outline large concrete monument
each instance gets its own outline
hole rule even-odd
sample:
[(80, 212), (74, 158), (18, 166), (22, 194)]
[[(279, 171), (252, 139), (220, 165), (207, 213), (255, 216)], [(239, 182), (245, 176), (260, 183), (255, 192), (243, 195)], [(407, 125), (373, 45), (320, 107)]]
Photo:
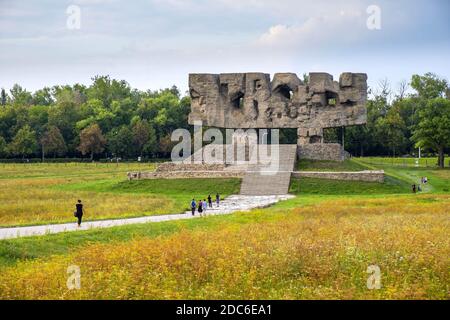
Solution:
[(366, 124), (367, 75), (362, 73), (342, 73), (338, 81), (333, 81), (332, 75), (325, 73), (310, 73), (307, 84), (300, 80), (295, 73), (276, 73), (271, 81), (269, 74), (261, 73), (229, 73), (225, 74), (189, 74), (189, 88), (192, 101), (189, 119), (190, 124), (201, 121), (204, 126), (223, 128), (298, 128), (298, 153), (301, 158), (343, 160), (344, 156), (344, 150), (340, 144), (331, 144), (323, 143), (323, 129), (328, 128)]

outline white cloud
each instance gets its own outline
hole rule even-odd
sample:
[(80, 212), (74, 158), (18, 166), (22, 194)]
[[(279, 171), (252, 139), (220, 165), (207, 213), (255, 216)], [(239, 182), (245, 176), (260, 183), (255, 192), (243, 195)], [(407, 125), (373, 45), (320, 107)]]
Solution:
[(350, 11), (341, 10), (337, 12), (329, 15), (322, 15), (309, 18), (302, 23), (297, 23), (292, 25), (278, 24), (270, 27), (268, 31), (262, 34), (256, 42), (257, 45), (275, 47), (287, 48), (292, 47), (292, 48), (312, 46), (329, 46), (333, 44), (339, 44), (357, 41), (367, 30), (365, 27), (365, 17), (360, 11), (356, 10)]

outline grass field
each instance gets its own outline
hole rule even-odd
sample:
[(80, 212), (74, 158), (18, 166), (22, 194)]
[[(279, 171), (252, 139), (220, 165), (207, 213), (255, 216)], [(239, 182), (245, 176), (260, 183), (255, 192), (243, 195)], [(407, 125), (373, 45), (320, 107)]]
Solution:
[[(384, 166), (385, 165), (390, 165), (410, 167), (438, 167), (438, 157), (421, 157), (420, 159), (416, 158), (409, 158), (399, 157), (395, 158), (389, 157), (365, 157), (361, 158), (355, 158), (363, 162), (371, 164)], [(445, 167), (450, 167), (450, 160), (447, 156), (445, 162)]]
[(302, 171), (358, 171), (367, 170), (367, 167), (364, 165), (351, 160), (346, 160), (342, 162), (332, 161), (325, 161), (327, 160), (319, 161), (310, 160), (304, 159), (300, 159), (297, 164), (297, 170)]
[(154, 164), (71, 164), (12, 164), (0, 165), (0, 227), (11, 226), (67, 222), (74, 221), (73, 214), (75, 203), (79, 198), (83, 201), (86, 213), (85, 217), (89, 220), (130, 217), (149, 215), (179, 213), (189, 209), (189, 202), (192, 197), (207, 197), (208, 193), (218, 192), (224, 196), (237, 192), (239, 185), (239, 179), (224, 179), (219, 183), (220, 189), (216, 190), (217, 183), (211, 179), (195, 180), (161, 180), (130, 182), (126, 181), (126, 171), (141, 170), (154, 170)]
[[(223, 216), (216, 216), (200, 219), (136, 225), (0, 241), (0, 299), (215, 299), (449, 299), (450, 269), (450, 241), (448, 236), (450, 224), (450, 195), (449, 190), (450, 170), (437, 170), (430, 168), (401, 168), (394, 166), (382, 166), (388, 174), (385, 183), (345, 182), (311, 179), (293, 180), (290, 191), (298, 196), (269, 208)], [(188, 185), (183, 181), (159, 181), (123, 182), (123, 172), (106, 173), (108, 168), (97, 168), (80, 176), (63, 177), (73, 171), (54, 170), (63, 183), (50, 183), (41, 189), (64, 194), (90, 193), (99, 197), (150, 197), (173, 199), (176, 204), (178, 195), (204, 191), (198, 182)], [(67, 290), (67, 267), (74, 264), (81, 269), (81, 290)], [(370, 290), (366, 287), (368, 275), (366, 271), (369, 265), (378, 265), (381, 271), (381, 290)], [(224, 181), (208, 181), (207, 187), (235, 192), (239, 185), (239, 180)], [(16, 182), (57, 179), (43, 170), (36, 178), (11, 170)], [(422, 176), (427, 176), (430, 182), (422, 194), (411, 194), (410, 185)], [(345, 166), (367, 166), (354, 160)], [(368, 168), (380, 168), (369, 164)], [(320, 166), (311, 162), (310, 166)]]

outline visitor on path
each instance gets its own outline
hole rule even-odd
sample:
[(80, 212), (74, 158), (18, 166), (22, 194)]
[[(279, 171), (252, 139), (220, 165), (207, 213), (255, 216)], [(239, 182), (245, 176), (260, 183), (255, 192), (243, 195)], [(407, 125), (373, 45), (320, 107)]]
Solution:
[(425, 183), (424, 182), (424, 177), (421, 177), (421, 184)]
[(217, 192), (216, 197), (216, 204), (218, 208), (219, 206), (220, 200), (220, 196)]
[(78, 200), (76, 206), (75, 217), (77, 217), (78, 221), (78, 227), (82, 226), (81, 225), (83, 213), (83, 203), (82, 205), (81, 200)]
[(195, 214), (196, 207), (196, 203), (194, 199), (192, 199), (191, 204), (191, 208), (192, 216), (196, 215)]
[(412, 186), (412, 192), (415, 193), (416, 193), (416, 186), (414, 183)]
[(206, 216), (207, 204), (206, 199), (204, 199), (202, 203), (203, 207), (203, 211), (205, 216)]
[(428, 178), (426, 177), (424, 177), (424, 184), (427, 184), (428, 180)]
[(200, 216), (202, 216), (203, 210), (203, 204), (201, 200), (199, 200), (198, 207), (198, 211)]
[(208, 204), (211, 209), (212, 207), (212, 198), (210, 194), (209, 193), (207, 200), (208, 198)]

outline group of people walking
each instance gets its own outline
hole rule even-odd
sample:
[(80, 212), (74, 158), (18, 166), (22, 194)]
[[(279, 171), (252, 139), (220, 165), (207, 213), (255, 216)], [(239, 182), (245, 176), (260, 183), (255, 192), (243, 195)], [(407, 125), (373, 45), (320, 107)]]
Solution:
[[(191, 206), (192, 215), (194, 215), (197, 210), (199, 214), (201, 216), (206, 216), (206, 212), (208, 208), (212, 208), (213, 206), (213, 200), (211, 196), (212, 195), (208, 195), (207, 199), (199, 200), (196, 203), (195, 199), (192, 199)], [(81, 200), (78, 200), (75, 207), (74, 215), (77, 219), (77, 224), (79, 228), (81, 225), (83, 214), (84, 213), (83, 206)], [(216, 206), (219, 207), (220, 201), (220, 196), (218, 192), (215, 197)]]
[[(190, 205), (192, 214), (194, 216), (196, 211), (198, 212), (200, 216), (206, 216), (206, 212), (208, 208), (212, 208), (213, 207), (213, 203), (211, 195), (208, 195), (207, 199), (200, 200), (199, 199), (197, 203), (194, 198), (192, 200)], [(215, 197), (216, 206), (219, 207), (220, 201), (220, 195), (217, 193)]]

